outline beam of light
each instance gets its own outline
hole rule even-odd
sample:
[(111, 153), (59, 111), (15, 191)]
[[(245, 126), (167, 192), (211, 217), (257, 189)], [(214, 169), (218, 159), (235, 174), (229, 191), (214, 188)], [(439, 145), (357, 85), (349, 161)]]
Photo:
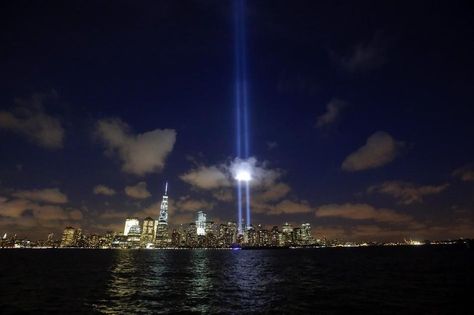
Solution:
[(234, 33), (235, 63), (235, 98), (236, 120), (236, 149), (237, 157), (241, 157), (241, 146), (242, 142), (241, 133), (241, 124), (242, 126), (241, 117), (241, 104), (242, 100), (241, 86), (242, 82), (241, 73), (242, 64), (241, 66), (240, 31), (241, 30), (240, 23), (240, 12), (239, 8), (238, 1), (234, 1), (234, 27), (235, 35)]
[(249, 229), (251, 225), (250, 210), (250, 196), (249, 181), (247, 181), (245, 182), (246, 186), (246, 219), (247, 229)]
[(237, 220), (238, 230), (238, 234), (242, 234), (243, 233), (242, 224), (242, 198), (241, 183), (242, 182), (238, 181), (237, 192), (238, 190), (238, 216)]
[[(236, 121), (236, 149), (237, 157), (247, 159), (250, 157), (249, 132), (249, 119), (247, 79), (246, 33), (245, 30), (245, 0), (234, 0), (233, 6), (234, 14), (234, 23), (235, 67), (235, 99)], [(245, 182), (246, 225), (250, 227), (250, 196), (249, 181), (252, 179), (249, 170), (237, 172), (236, 178), (238, 185), (237, 189), (238, 199), (238, 218), (239, 234), (242, 233), (242, 188), (241, 181)]]

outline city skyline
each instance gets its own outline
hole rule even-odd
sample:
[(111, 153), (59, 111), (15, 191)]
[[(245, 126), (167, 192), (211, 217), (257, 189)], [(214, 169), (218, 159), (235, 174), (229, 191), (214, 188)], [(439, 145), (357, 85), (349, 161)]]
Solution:
[[(65, 5), (8, 2), (0, 16), (8, 26), (0, 32), (3, 45), (0, 103), (0, 232), (43, 240), (50, 232), (60, 235), (66, 225), (94, 233), (123, 230), (124, 217), (154, 218), (161, 208), (161, 196), (166, 180), (174, 190), (168, 201), (169, 224), (192, 222), (197, 211), (203, 211), (217, 222), (235, 222), (241, 216), (255, 226), (310, 223), (314, 234), (334, 239), (388, 241), (409, 238), (423, 239), (474, 238), (474, 187), (473, 106), (472, 11), (464, 1), (456, 5), (416, 3), (376, 4), (371, 2), (334, 4), (306, 2), (247, 2), (245, 7), (233, 7), (241, 2), (212, 1), (206, 4), (189, 2), (75, 4)], [(241, 199), (236, 197), (238, 185), (247, 193)], [(236, 113), (241, 113), (246, 118), (236, 122)], [(242, 164), (252, 170), (242, 174)]]
[(325, 235), (320, 233), (313, 233), (310, 223), (306, 222), (299, 224), (285, 222), (280, 225), (267, 225), (260, 223), (256, 225), (247, 224), (243, 217), (241, 222), (209, 220), (203, 209), (196, 211), (195, 216), (195, 221), (172, 224), (168, 221), (168, 181), (166, 181), (159, 209), (155, 220), (150, 216), (143, 218), (131, 216), (124, 218), (123, 233), (109, 229), (105, 234), (87, 231), (82, 231), (81, 227), (66, 226), (58, 240), (53, 232), (48, 233), (46, 241), (42, 239), (31, 240), (28, 236), (18, 237), (16, 233), (5, 233), (1, 239), (2, 247), (29, 248), (35, 243), (34, 247), (56, 248), (71, 247), (114, 249), (121, 248), (144, 248), (148, 249), (157, 248), (232, 248), (236, 246), (245, 248), (310, 247), (338, 247), (394, 245), (455, 245), (471, 243), (471, 239), (462, 237), (428, 240), (406, 235), (401, 239), (394, 239), (379, 241), (370, 238), (354, 240), (348, 239), (329, 238)]

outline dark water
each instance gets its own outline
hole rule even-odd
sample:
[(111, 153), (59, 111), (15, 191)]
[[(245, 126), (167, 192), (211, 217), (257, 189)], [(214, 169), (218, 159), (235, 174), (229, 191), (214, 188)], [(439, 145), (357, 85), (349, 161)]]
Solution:
[(473, 314), (470, 306), (474, 271), (474, 251), (466, 248), (397, 247), (393, 248), (377, 248), (231, 251), (225, 250), (0, 250), (0, 313), (55, 313), (60, 314), (83, 313), (132, 314), (189, 312), (204, 313), (366, 313)]

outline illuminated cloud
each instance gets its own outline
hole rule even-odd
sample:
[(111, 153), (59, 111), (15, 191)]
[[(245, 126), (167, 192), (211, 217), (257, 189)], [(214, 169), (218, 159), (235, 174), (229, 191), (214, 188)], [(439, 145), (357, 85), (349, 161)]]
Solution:
[(235, 179), (241, 170), (245, 170), (249, 172), (251, 176), (252, 180), (250, 181), (250, 185), (257, 188), (268, 187), (276, 183), (278, 179), (282, 176), (282, 171), (278, 169), (269, 169), (267, 163), (268, 162), (258, 162), (256, 158), (252, 157), (247, 159), (241, 159), (237, 158), (232, 161), (226, 168), (230, 174), (230, 178)]
[(23, 190), (16, 191), (12, 193), (12, 196), (19, 198), (28, 199), (28, 200), (44, 202), (48, 203), (61, 204), (68, 202), (68, 197), (57, 188), (49, 188), (45, 189)]
[(453, 176), (462, 180), (463, 181), (474, 181), (474, 164), (468, 164), (464, 166), (453, 171), (452, 176)]
[(201, 166), (186, 173), (180, 176), (183, 181), (195, 187), (206, 190), (213, 189), (230, 186), (231, 184), (228, 174), (226, 172), (225, 166), (220, 165), (218, 166)]
[(16, 106), (12, 111), (0, 111), (0, 128), (7, 129), (22, 135), (40, 146), (51, 149), (57, 149), (62, 147), (65, 132), (59, 120), (59, 119), (45, 113), (43, 106), (43, 100), (49, 95), (41, 94), (34, 94), (30, 100), (18, 99), (15, 100)]
[(115, 220), (115, 219), (123, 221), (129, 216), (128, 212), (120, 211), (107, 210), (105, 211), (100, 213), (98, 216), (100, 219)]
[(15, 224), (21, 225), (25, 215), (34, 219), (37, 220), (40, 225), (46, 223), (42, 221), (54, 221), (81, 220), (83, 216), (81, 211), (76, 209), (68, 209), (55, 205), (42, 205), (32, 201), (24, 199), (8, 199), (4, 197), (0, 197), (0, 217), (3, 217), (16, 219)]
[(148, 191), (146, 182), (142, 181), (133, 186), (126, 186), (124, 190), (127, 196), (137, 199), (145, 199), (151, 196), (150, 192)]
[(377, 131), (368, 138), (366, 144), (361, 147), (347, 157), (342, 164), (342, 169), (349, 172), (359, 171), (376, 168), (380, 167), (389, 163), (397, 157), (400, 149), (404, 144), (395, 140), (392, 136), (385, 132), (381, 131)]
[(342, 109), (346, 104), (345, 102), (337, 99), (332, 99), (326, 106), (326, 112), (317, 118), (316, 127), (321, 128), (329, 125), (335, 122), (338, 118)]
[(309, 204), (307, 201), (301, 201), (283, 200), (272, 207), (271, 206), (270, 211), (266, 213), (272, 215), (287, 214), (308, 213), (313, 211), (313, 209)]
[(256, 197), (251, 200), (251, 206), (252, 212), (257, 213), (268, 215), (298, 214), (305, 213), (309, 213), (314, 211), (314, 209), (307, 201), (303, 200), (295, 200), (285, 199), (277, 202), (263, 201), (259, 198), (257, 193)]
[[(247, 159), (235, 159), (226, 163), (210, 166), (200, 166), (180, 176), (182, 180), (199, 189), (209, 191), (217, 201), (226, 202), (234, 201), (235, 195), (234, 189), (237, 183), (235, 178), (240, 171), (244, 170), (249, 172), (251, 176), (249, 183), (252, 187), (251, 194), (251, 204), (252, 212), (272, 215), (313, 212), (313, 210), (306, 201), (282, 200), (287, 196), (291, 189), (288, 184), (280, 181), (284, 171), (277, 169), (269, 169), (266, 162), (258, 162), (254, 157)], [(201, 204), (204, 209), (210, 208), (215, 205), (213, 203)], [(178, 208), (184, 208), (184, 204), (179, 201), (174, 205)], [(197, 199), (191, 204), (195, 205), (194, 209), (199, 210)]]
[(98, 121), (96, 128), (96, 135), (105, 145), (107, 149), (106, 153), (117, 155), (122, 162), (122, 169), (124, 172), (142, 176), (146, 174), (161, 171), (164, 167), (166, 158), (173, 148), (176, 140), (176, 131), (172, 129), (158, 129), (140, 134), (133, 134), (127, 124), (119, 119), (106, 119)]
[(200, 166), (180, 176), (183, 181), (197, 188), (205, 190), (214, 190), (228, 187), (232, 187), (235, 183), (235, 179), (240, 171), (244, 170), (249, 172), (251, 177), (250, 185), (254, 187), (263, 187), (272, 185), (280, 177), (282, 173), (280, 170), (268, 169), (266, 163), (267, 162), (260, 163), (254, 158), (252, 157), (247, 159), (241, 159), (237, 158), (227, 163), (209, 166)]
[(185, 196), (181, 198), (175, 203), (175, 207), (177, 211), (185, 212), (188, 211), (195, 212), (201, 210), (205, 211), (213, 208), (214, 204), (203, 200), (199, 200), (193, 199), (189, 196)]
[(266, 202), (272, 202), (278, 200), (279, 200), (284, 197), (290, 192), (291, 188), (285, 183), (280, 182), (273, 185), (267, 187), (262, 191), (257, 192), (255, 196), (255, 199), (259, 201)]
[(113, 189), (104, 185), (98, 185), (94, 187), (93, 192), (94, 194), (101, 195), (111, 196), (116, 194), (116, 191)]
[(428, 195), (438, 194), (447, 188), (449, 184), (444, 184), (435, 186), (433, 185), (418, 186), (412, 183), (405, 182), (401, 181), (388, 181), (379, 185), (375, 185), (368, 188), (369, 193), (375, 192), (377, 193), (386, 194), (398, 199), (401, 204), (406, 204), (419, 203), (423, 202), (423, 198)]
[(396, 223), (404, 223), (412, 221), (412, 217), (389, 209), (377, 209), (368, 204), (354, 203), (347, 203), (343, 204), (330, 204), (321, 206), (317, 208), (315, 213), (316, 217), (332, 217), (356, 220), (372, 220), (377, 222)]

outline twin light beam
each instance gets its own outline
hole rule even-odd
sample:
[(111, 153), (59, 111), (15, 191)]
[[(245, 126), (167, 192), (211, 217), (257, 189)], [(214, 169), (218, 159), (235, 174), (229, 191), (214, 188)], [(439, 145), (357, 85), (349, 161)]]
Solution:
[[(245, 0), (234, 0), (233, 4), (234, 14), (234, 28), (235, 33), (234, 37), (235, 45), (235, 97), (236, 119), (236, 152), (238, 161), (246, 160), (250, 157), (249, 152), (248, 109), (247, 72), (246, 44), (245, 27)], [(247, 227), (250, 227), (251, 222), (250, 211), (250, 195), (249, 182), (252, 178), (251, 169), (242, 165), (237, 171), (235, 175), (237, 182), (238, 218), (237, 218), (239, 234), (243, 234), (243, 208), (242, 191), (244, 187), (245, 199), (246, 218), (245, 222)]]

